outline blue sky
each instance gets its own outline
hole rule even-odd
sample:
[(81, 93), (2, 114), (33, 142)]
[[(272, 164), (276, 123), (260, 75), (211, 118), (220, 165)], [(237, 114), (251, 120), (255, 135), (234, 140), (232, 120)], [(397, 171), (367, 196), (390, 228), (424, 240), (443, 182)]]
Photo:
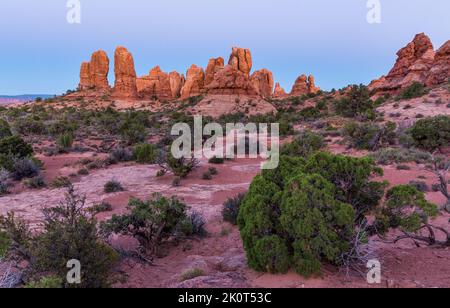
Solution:
[(160, 65), (165, 72), (175, 70), (183, 72), (193, 63), (205, 67), (209, 58), (221, 56), (227, 60), (232, 46), (251, 48), (255, 69), (267, 68), (274, 72), (275, 79), (289, 91), (297, 76), (303, 73), (315, 75), (317, 84), (325, 89), (339, 88), (352, 83), (365, 83), (386, 73), (394, 64), (396, 51), (410, 41), (416, 33), (423, 32), (428, 33), (437, 49), (450, 37), (450, 0), (380, 0), (382, 5), (382, 24), (367, 24), (367, 0), (120, 0), (80, 0), (82, 6), (81, 24), (69, 24), (66, 20), (66, 0), (2, 0), (0, 7), (0, 94), (46, 93), (57, 94), (77, 87), (80, 63), (89, 59), (92, 52), (99, 49), (105, 49), (112, 60), (114, 49), (117, 45), (124, 45), (133, 53), (138, 75), (146, 74), (153, 66)]

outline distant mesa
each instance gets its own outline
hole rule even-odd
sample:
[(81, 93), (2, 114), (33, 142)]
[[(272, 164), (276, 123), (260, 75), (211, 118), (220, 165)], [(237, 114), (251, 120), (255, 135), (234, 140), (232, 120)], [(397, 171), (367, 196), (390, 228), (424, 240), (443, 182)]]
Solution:
[(273, 73), (265, 68), (251, 74), (253, 65), (251, 53), (249, 49), (233, 47), (227, 65), (222, 57), (214, 58), (209, 60), (206, 70), (194, 64), (187, 70), (186, 75), (175, 72), (166, 73), (157, 65), (146, 75), (137, 77), (136, 73), (133, 56), (125, 47), (118, 47), (115, 52), (114, 59), (114, 66), (115, 82), (112, 89), (108, 83), (109, 65), (109, 59), (105, 51), (100, 50), (93, 53), (90, 62), (83, 62), (80, 69), (80, 80), (77, 92), (72, 96), (97, 96), (110, 95), (115, 98), (125, 100), (149, 100), (170, 101), (202, 95), (238, 95), (253, 96), (261, 98), (270, 98), (281, 99), (291, 96), (300, 96), (305, 94), (316, 93), (321, 89), (314, 84), (314, 77), (302, 75), (296, 82), (291, 93), (287, 94), (278, 83), (274, 90), (274, 80)]
[(448, 41), (436, 52), (429, 37), (423, 33), (420, 33), (415, 36), (412, 42), (397, 52), (398, 57), (394, 66), (387, 75), (371, 82), (369, 89), (378, 94), (389, 94), (398, 92), (416, 82), (422, 83), (427, 86), (433, 86), (447, 82), (450, 75), (450, 41)]

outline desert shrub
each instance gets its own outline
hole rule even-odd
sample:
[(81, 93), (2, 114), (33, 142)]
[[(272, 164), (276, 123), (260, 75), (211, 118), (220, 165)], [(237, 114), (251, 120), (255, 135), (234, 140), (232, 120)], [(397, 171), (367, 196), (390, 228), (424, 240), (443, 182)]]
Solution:
[(159, 175), (163, 175), (170, 171), (176, 176), (183, 178), (187, 177), (192, 171), (198, 167), (199, 163), (197, 159), (193, 157), (189, 158), (183, 157), (179, 158), (175, 158), (171, 153), (163, 153), (157, 159), (158, 163), (161, 168)]
[(44, 178), (40, 175), (24, 180), (23, 182), (24, 186), (30, 189), (39, 189), (45, 187), (46, 185)]
[(217, 175), (218, 175), (218, 171), (217, 169), (213, 167), (209, 167), (208, 170), (208, 171), (212, 176)]
[(350, 122), (345, 125), (343, 130), (343, 134), (347, 142), (353, 147), (359, 149), (364, 149), (373, 151), (378, 149), (381, 147), (394, 143), (396, 138), (396, 124), (391, 122), (390, 122), (385, 125), (380, 125), (365, 123)]
[(205, 228), (206, 223), (205, 220), (201, 214), (195, 211), (194, 210), (191, 214), (186, 217), (184, 221), (181, 222), (179, 227), (178, 229), (178, 233), (181, 233), (181, 236), (198, 236), (203, 237), (207, 235), (207, 232)]
[(18, 133), (24, 135), (44, 135), (47, 131), (47, 129), (43, 121), (39, 119), (35, 119), (30, 117), (25, 117), (27, 118), (20, 118), (16, 120), (13, 124), (14, 130)]
[(172, 186), (175, 187), (180, 187), (181, 185), (181, 178), (179, 177), (174, 177), (174, 179), (172, 181)]
[(207, 171), (203, 173), (202, 178), (204, 180), (212, 180), (213, 176), (212, 175), (209, 171)]
[(291, 268), (295, 269), (299, 274), (307, 276), (319, 274), (322, 262), (342, 265), (344, 258), (353, 258), (352, 253), (357, 226), (366, 220), (365, 215), (373, 212), (383, 196), (386, 183), (370, 182), (371, 175), (380, 175), (382, 171), (370, 158), (355, 158), (318, 152), (305, 159), (282, 156), (278, 168), (274, 170), (263, 170), (262, 174), (255, 177), (246, 196), (241, 205), (238, 217), (238, 223), (250, 267), (259, 271), (284, 272)]
[(205, 274), (204, 270), (196, 268), (185, 271), (185, 272), (182, 273), (180, 277), (180, 281), (182, 282), (186, 281), (191, 280), (198, 277), (205, 276)]
[(0, 231), (0, 260), (5, 257), (10, 248), (11, 244), (11, 240), (6, 232)]
[(151, 144), (140, 144), (135, 146), (133, 153), (134, 158), (138, 163), (147, 164), (151, 164), (155, 163), (157, 158), (158, 152), (158, 150), (156, 146)]
[(423, 163), (427, 163), (431, 162), (432, 158), (430, 154), (426, 152), (412, 148), (408, 149), (402, 148), (399, 149), (395, 148), (385, 148), (369, 155), (379, 164), (386, 165), (394, 163), (406, 163), (410, 162)]
[(116, 147), (118, 148), (114, 148), (109, 154), (109, 159), (110, 157), (111, 161), (120, 162), (125, 162), (129, 161), (133, 159), (133, 155), (128, 149), (121, 147)]
[(99, 213), (108, 212), (112, 211), (112, 206), (110, 203), (103, 201), (100, 203), (98, 203), (94, 205), (90, 208), (88, 210), (89, 212), (94, 214), (94, 215)]
[(10, 184), (9, 182), (10, 174), (7, 170), (3, 169), (0, 168), (0, 196), (4, 195), (9, 193), (9, 188)]
[(360, 85), (354, 85), (346, 96), (335, 102), (335, 107), (336, 113), (345, 117), (354, 118), (352, 117), (372, 115), (370, 114), (373, 113), (374, 105), (370, 97), (370, 93), (366, 86)]
[(407, 165), (397, 165), (396, 169), (399, 170), (411, 170), (411, 167)]
[(224, 202), (222, 210), (222, 214), (223, 220), (230, 223), (234, 225), (237, 225), (237, 220), (239, 212), (242, 202), (245, 198), (245, 194), (238, 194), (238, 195), (232, 198), (228, 198), (228, 200)]
[(12, 178), (15, 180), (21, 180), (25, 178), (32, 178), (38, 176), (40, 173), (40, 168), (37, 163), (33, 160), (28, 158), (14, 158), (11, 170), (10, 170)]
[(120, 192), (124, 191), (124, 189), (121, 183), (115, 180), (110, 180), (112, 181), (108, 181), (104, 186), (104, 192), (107, 193), (113, 193)]
[(89, 174), (89, 173), (88, 169), (84, 168), (82, 168), (78, 170), (77, 174), (80, 175), (84, 176)]
[(97, 222), (88, 212), (85, 208), (85, 198), (75, 194), (73, 187), (69, 187), (67, 192), (65, 201), (60, 203), (58, 206), (44, 210), (44, 231), (40, 234), (36, 238), (33, 250), (34, 257), (36, 258), (36, 269), (45, 272), (53, 273), (57, 277), (64, 281), (67, 273), (66, 263), (70, 260), (74, 259), (79, 260), (82, 265), (81, 272), (81, 284), (77, 285), (64, 285), (68, 287), (95, 288), (108, 287), (110, 284), (110, 271), (118, 260), (118, 256), (114, 250), (107, 245), (98, 237)]
[[(432, 246), (441, 246), (446, 247), (450, 246), (450, 240), (449, 231), (439, 226), (434, 226), (430, 221), (439, 215), (439, 211), (438, 206), (427, 201), (423, 192), (419, 191), (416, 187), (409, 185), (402, 185), (394, 187), (388, 191), (385, 204), (376, 217), (375, 225), (377, 230), (380, 235), (385, 236), (389, 230), (394, 229), (402, 230), (402, 235), (397, 237), (394, 241), (396, 242), (407, 239), (412, 240), (417, 246), (420, 242)], [(445, 241), (437, 240), (441, 237), (439, 233), (443, 233)]]
[(74, 138), (72, 133), (65, 133), (61, 135), (60, 135), (57, 140), (56, 142), (58, 147), (61, 151), (66, 151), (72, 148), (73, 142), (74, 142)]
[(422, 149), (431, 151), (450, 145), (450, 116), (443, 115), (425, 119), (420, 120), (410, 129), (410, 133), (414, 141), (414, 145)]
[(282, 147), (281, 152), (282, 155), (296, 156), (303, 157), (307, 157), (315, 152), (324, 148), (325, 144), (324, 138), (319, 134), (309, 131), (303, 131), (297, 135), (293, 142), (289, 143)]
[(11, 130), (9, 124), (4, 120), (0, 118), (0, 139), (12, 136)]
[(425, 86), (421, 83), (417, 82), (415, 82), (409, 86), (399, 94), (396, 98), (396, 100), (404, 100), (411, 99), (424, 96), (424, 95), (428, 93), (428, 91)]
[(122, 137), (123, 141), (130, 145), (144, 142), (147, 135), (146, 125), (148, 125), (148, 120), (143, 114), (137, 113), (127, 113), (125, 119), (119, 128), (119, 133)]
[(299, 112), (299, 116), (303, 118), (305, 120), (313, 120), (318, 119), (321, 115), (321, 114), (320, 110), (315, 107), (308, 107), (304, 109), (303, 109)]
[(7, 137), (0, 139), (0, 155), (2, 154), (4, 155), (21, 158), (28, 157), (32, 155), (33, 153), (33, 148), (22, 139), (21, 137), (17, 136), (9, 136), (11, 137)]
[(423, 192), (429, 192), (430, 190), (428, 184), (423, 181), (416, 181), (414, 180), (409, 182), (409, 185), (415, 187), (418, 191)]
[(69, 178), (62, 176), (56, 178), (51, 181), (50, 186), (54, 188), (59, 188), (70, 187), (72, 184)]
[(50, 134), (54, 136), (57, 136), (62, 135), (68, 133), (73, 133), (78, 129), (78, 125), (76, 121), (67, 119), (62, 119), (54, 122), (49, 125), (47, 129)]
[(131, 236), (137, 239), (140, 245), (140, 249), (147, 254), (152, 255), (156, 253), (158, 248), (162, 242), (169, 240), (180, 228), (182, 224), (186, 222), (187, 216), (187, 206), (175, 197), (168, 199), (158, 194), (154, 194), (152, 199), (144, 201), (137, 199), (130, 199), (128, 206), (129, 213), (119, 216), (115, 215), (109, 220), (101, 224), (102, 231), (106, 236), (113, 233)]
[(46, 276), (37, 281), (33, 281), (24, 286), (24, 288), (29, 289), (58, 289), (63, 287), (63, 281), (60, 277), (52, 276)]
[(210, 158), (208, 162), (211, 164), (223, 164), (224, 162), (224, 158), (219, 158), (215, 156), (211, 158)]

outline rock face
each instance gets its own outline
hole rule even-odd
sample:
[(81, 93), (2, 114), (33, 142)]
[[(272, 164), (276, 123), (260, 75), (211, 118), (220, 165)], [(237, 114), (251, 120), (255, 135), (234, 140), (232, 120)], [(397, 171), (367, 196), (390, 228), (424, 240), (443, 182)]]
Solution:
[(206, 85), (205, 89), (208, 94), (233, 95), (257, 95), (258, 93), (256, 89), (253, 86), (247, 74), (239, 70), (237, 70), (233, 67), (228, 64), (225, 68), (216, 73), (214, 80), (207, 86)]
[(115, 52), (115, 77), (114, 96), (120, 98), (137, 98), (137, 89), (136, 74), (133, 57), (131, 53), (127, 49), (123, 47), (118, 47)]
[(430, 70), (430, 74), (427, 78), (426, 83), (429, 86), (431, 86), (447, 82), (450, 78), (450, 39), (436, 52), (435, 59), (433, 66)]
[(232, 49), (232, 53), (229, 60), (228, 64), (235, 69), (243, 73), (248, 76), (249, 76), (250, 72), (252, 68), (252, 59), (251, 54), (249, 49), (246, 49), (234, 47)]
[(300, 96), (310, 94), (314, 94), (320, 91), (320, 88), (315, 86), (315, 80), (313, 76), (311, 74), (308, 78), (306, 75), (301, 75), (301, 76), (297, 78), (293, 87), (290, 94), (292, 96)]
[(195, 65), (192, 65), (187, 72), (186, 82), (185, 83), (181, 90), (181, 99), (186, 99), (192, 96), (196, 96), (201, 94), (204, 88), (205, 78), (205, 74), (203, 69)]
[(180, 75), (178, 72), (174, 71), (169, 74), (169, 79), (172, 96), (174, 99), (179, 98), (181, 94), (181, 90), (184, 85), (185, 81), (185, 79), (184, 75)]
[(210, 59), (206, 70), (205, 83), (205, 85), (209, 85), (214, 79), (216, 73), (220, 71), (220, 70), (224, 68), (224, 59), (220, 57), (218, 58), (216, 58)]
[(109, 63), (109, 59), (105, 51), (100, 50), (93, 53), (91, 57), (91, 61), (82, 63), (80, 71), (80, 81), (79, 88), (81, 91), (86, 90), (92, 90), (96, 91), (109, 90), (110, 88), (108, 83)]
[(280, 85), (277, 81), (273, 95), (274, 98), (281, 99), (288, 97), (288, 95), (285, 91)]
[(257, 92), (257, 94), (263, 97), (271, 97), (273, 92), (274, 86), (274, 81), (272, 72), (271, 72), (266, 69), (262, 69), (253, 73), (250, 79), (251, 82), (253, 86)]
[(140, 97), (147, 98), (155, 98), (161, 100), (171, 100), (175, 98), (172, 93), (169, 74), (163, 72), (159, 66), (157, 66), (150, 71), (149, 75), (141, 77), (136, 79), (137, 89), (138, 93)]
[(450, 75), (450, 42), (446, 43), (435, 53), (431, 40), (424, 33), (416, 34), (414, 39), (397, 53), (398, 58), (394, 66), (387, 75), (371, 82), (369, 89), (377, 93), (395, 93), (407, 87), (413, 83), (418, 82), (428, 86), (436, 85), (447, 81)]

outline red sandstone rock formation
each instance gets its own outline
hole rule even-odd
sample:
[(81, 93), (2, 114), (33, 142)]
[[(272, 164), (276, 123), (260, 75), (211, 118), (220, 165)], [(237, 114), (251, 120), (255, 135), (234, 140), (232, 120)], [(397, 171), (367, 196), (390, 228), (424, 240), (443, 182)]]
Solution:
[(132, 54), (124, 47), (118, 47), (115, 52), (115, 77), (114, 96), (120, 98), (137, 98), (136, 73)]
[(230, 57), (229, 62), (228, 64), (235, 69), (242, 72), (246, 75), (249, 76), (250, 72), (252, 68), (252, 59), (251, 54), (249, 49), (246, 49), (234, 47), (232, 49), (232, 53)]
[(301, 96), (309, 94), (314, 94), (320, 91), (320, 88), (315, 86), (315, 80), (313, 76), (311, 74), (308, 78), (306, 75), (301, 75), (301, 76), (297, 78), (293, 87), (290, 94), (292, 96)]
[(435, 59), (433, 66), (430, 70), (429, 75), (426, 81), (426, 85), (431, 86), (447, 82), (450, 78), (450, 39), (436, 52)]
[(288, 97), (288, 95), (285, 91), (280, 85), (277, 81), (273, 95), (274, 98), (281, 99)]
[(428, 86), (436, 85), (447, 81), (450, 76), (450, 43), (448, 42), (435, 53), (432, 42), (425, 34), (421, 33), (416, 35), (412, 42), (397, 52), (398, 59), (389, 74), (371, 82), (368, 88), (378, 94), (387, 93), (394, 93), (410, 85), (416, 81)]
[(103, 91), (110, 89), (108, 82), (109, 64), (109, 59), (105, 51), (100, 50), (93, 53), (90, 62), (86, 62), (82, 63), (80, 71), (80, 80), (79, 89), (82, 91), (86, 90)]
[(172, 96), (174, 99), (179, 98), (181, 94), (181, 90), (184, 85), (185, 81), (184, 75), (180, 75), (178, 72), (174, 71), (169, 74), (169, 79)]
[(206, 74), (205, 79), (205, 85), (209, 85), (214, 79), (216, 73), (220, 71), (220, 70), (224, 68), (224, 59), (220, 57), (218, 58), (216, 58), (210, 59), (205, 73)]
[(216, 74), (214, 79), (205, 89), (208, 94), (233, 95), (257, 95), (258, 93), (251, 83), (249, 78), (244, 72), (237, 70), (228, 64), (224, 69), (221, 70)]
[(192, 65), (187, 72), (187, 76), (186, 81), (184, 85), (181, 90), (181, 99), (186, 99), (192, 96), (196, 96), (201, 94), (204, 88), (205, 76), (204, 70), (196, 65)]
[(157, 66), (150, 71), (149, 75), (141, 77), (136, 79), (138, 93), (140, 97), (149, 98), (155, 98), (161, 100), (170, 100), (174, 99), (171, 87), (169, 74), (163, 72), (159, 66)]
[(250, 79), (251, 82), (253, 86), (259, 95), (263, 97), (271, 97), (273, 93), (274, 85), (274, 81), (272, 72), (271, 72), (266, 69), (262, 69), (253, 73)]

